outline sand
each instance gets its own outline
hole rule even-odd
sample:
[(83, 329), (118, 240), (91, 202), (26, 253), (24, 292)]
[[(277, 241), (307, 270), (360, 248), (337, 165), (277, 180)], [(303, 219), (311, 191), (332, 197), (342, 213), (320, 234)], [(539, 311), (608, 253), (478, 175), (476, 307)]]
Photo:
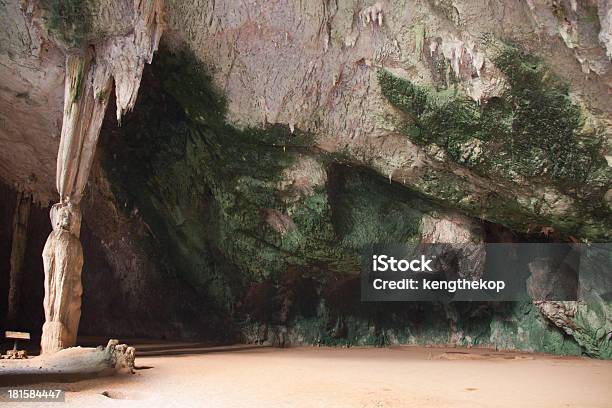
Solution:
[[(60, 407), (263, 407), (267, 408), (286, 407), (354, 407), (365, 408), (402, 407), (469, 408), (486, 407), (551, 407), (612, 408), (612, 361), (513, 353), (499, 353), (491, 350), (400, 347), (382, 349), (362, 348), (329, 348), (303, 347), (286, 349), (254, 347), (209, 348), (186, 344), (176, 345), (140, 345), (136, 362), (141, 368), (134, 373), (60, 385), (67, 391), (65, 404), (50, 404), (26, 403), (27, 407), (45, 406)], [(53, 389), (57, 384), (46, 384)]]

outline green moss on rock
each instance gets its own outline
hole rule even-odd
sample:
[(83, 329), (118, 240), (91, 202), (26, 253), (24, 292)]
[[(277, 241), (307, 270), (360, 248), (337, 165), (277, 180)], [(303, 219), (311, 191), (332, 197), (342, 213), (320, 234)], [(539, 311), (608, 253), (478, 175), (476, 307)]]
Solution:
[[(293, 343), (337, 345), (444, 344), (487, 345), (578, 354), (580, 347), (543, 322), (533, 310), (516, 304), (503, 305), (412, 303), (361, 303), (358, 289), (362, 246), (377, 242), (410, 242), (418, 238), (422, 215), (441, 209), (432, 201), (365, 168), (350, 166), (346, 155), (323, 155), (313, 147), (313, 136), (278, 126), (239, 130), (225, 122), (225, 100), (212, 85), (206, 71), (191, 54), (162, 52), (145, 74), (135, 111), (126, 117), (122, 126), (102, 142), (102, 160), (118, 204), (126, 213), (138, 218), (151, 231), (147, 244), (152, 258), (161, 265), (166, 277), (183, 281), (187, 289), (182, 295), (176, 310), (207, 320), (211, 331), (229, 335), (238, 329), (247, 339), (283, 344), (285, 335)], [(286, 173), (306, 158), (310, 166), (324, 168), (326, 182), (300, 190), (285, 183)], [(432, 181), (427, 194), (453, 196), (457, 202), (470, 201), (458, 186), (450, 181), (446, 184)], [(525, 337), (521, 330), (530, 330), (538, 328), (533, 337)], [(411, 103), (402, 91), (396, 95), (402, 103)], [(549, 336), (562, 336), (548, 343)]]
[[(278, 285), (288, 268), (301, 265), (321, 282), (339, 275), (358, 275), (360, 268), (361, 247), (367, 243), (386, 239), (409, 240), (417, 234), (422, 213), (432, 207), (405, 189), (401, 194), (382, 177), (365, 170), (351, 171), (348, 167), (332, 165), (334, 158), (323, 156), (314, 148), (312, 135), (279, 126), (238, 130), (225, 122), (225, 100), (212, 86), (204, 67), (187, 53), (171, 54), (162, 52), (144, 76), (138, 103), (133, 113), (127, 117), (115, 137), (103, 144), (104, 164), (118, 203), (130, 214), (137, 213), (150, 229), (152, 253), (166, 266), (169, 275), (178, 276), (196, 291), (214, 313), (232, 319), (251, 282), (270, 280)], [(323, 168), (334, 185), (319, 185), (301, 193), (281, 186), (287, 170), (306, 157)], [(385, 219), (384, 214), (390, 212), (395, 216)]]
[[(579, 108), (569, 98), (567, 86), (540, 60), (513, 47), (504, 46), (494, 59), (495, 65), (506, 75), (508, 87), (503, 95), (486, 100), (479, 104), (463, 95), (448, 90), (440, 92), (423, 88), (383, 70), (379, 71), (378, 77), (382, 92), (389, 102), (408, 115), (402, 128), (409, 138), (420, 145), (436, 145), (443, 149), (451, 160), (486, 178), (492, 178), (520, 184), (545, 185), (552, 186), (576, 200), (576, 206), (584, 215), (583, 219), (567, 220), (547, 216), (546, 221), (563, 231), (593, 239), (609, 238), (609, 231), (605, 227), (597, 229), (592, 220), (608, 226), (612, 215), (604, 200), (604, 195), (611, 185), (612, 174), (602, 153), (603, 134), (601, 130), (584, 126), (584, 119)], [(540, 217), (535, 206), (531, 217)]]
[(40, 3), (44, 12), (43, 17), (47, 29), (63, 44), (69, 48), (82, 48), (85, 44), (90, 30), (92, 14), (92, 8), (93, 2), (89, 0), (50, 0)]

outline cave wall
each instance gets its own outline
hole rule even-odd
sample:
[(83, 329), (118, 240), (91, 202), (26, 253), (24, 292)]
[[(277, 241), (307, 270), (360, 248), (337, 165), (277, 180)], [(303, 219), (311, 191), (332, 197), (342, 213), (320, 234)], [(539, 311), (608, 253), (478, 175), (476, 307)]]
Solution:
[[(353, 298), (359, 244), (378, 239), (410, 241), (422, 238), (424, 225), (450, 226), (466, 239), (481, 239), (487, 224), (512, 237), (543, 232), (561, 240), (609, 241), (612, 222), (610, 63), (610, 22), (607, 2), (508, 2), (381, 0), (379, 7), (360, 0), (309, 2), (166, 1), (166, 5), (166, 47), (181, 52), (160, 54), (159, 65), (147, 71), (138, 106), (120, 128), (110, 113), (105, 119), (101, 146), (83, 204), (84, 284), (82, 334), (233, 340), (241, 337), (255, 341), (370, 344), (393, 342), (449, 342), (609, 356), (609, 304), (582, 305), (539, 312), (530, 304), (467, 308), (418, 305), (409, 308), (421, 321), (402, 311), (383, 312), (336, 300)], [(130, 35), (134, 6), (128, 1), (49, 2), (37, 8), (37, 1), (11, 1), (1, 4), (0, 89), (0, 179), (14, 190), (33, 192), (37, 206), (45, 208), (55, 197), (53, 180), (61, 117), (64, 53)], [(28, 285), (37, 283), (40, 256), (29, 257)], [(41, 304), (34, 296), (28, 314), (34, 328)], [(1, 217), (10, 219), (10, 193)], [(41, 215), (34, 242), (46, 227)], [(514, 50), (516, 58), (500, 60), (506, 50)], [(475, 324), (470, 324), (468, 316), (485, 316)], [(547, 109), (534, 110), (531, 103), (543, 103)], [(483, 118), (499, 126), (483, 128)], [(292, 299), (303, 290), (307, 298)]]
[[(503, 226), (473, 220), (444, 205), (385, 177), (345, 155), (319, 150), (309, 133), (278, 126), (255, 129), (238, 129), (226, 123), (224, 97), (213, 85), (205, 67), (186, 50), (174, 54), (165, 48), (151, 68), (145, 69), (144, 86), (134, 111), (119, 126), (112, 111), (105, 116), (101, 144), (83, 204), (84, 291), (80, 334), (115, 337), (148, 337), (229, 342), (238, 340), (274, 344), (377, 345), (400, 344), (448, 344), (578, 354), (592, 351), (549, 321), (531, 303), (473, 304), (360, 304), (359, 295), (360, 250), (370, 242), (409, 242), (423, 239), (424, 218), (459, 220), (468, 237), (474, 241), (548, 239), (542, 235), (526, 237)], [(25, 288), (31, 294), (23, 304), (24, 329), (37, 334), (42, 324), (42, 269), (40, 254), (50, 227), (46, 208), (35, 207), (29, 230)], [(4, 185), (3, 232), (9, 241), (16, 191)], [(2, 277), (9, 276), (5, 264)]]
[[(609, 80), (612, 73), (606, 52), (596, 34), (607, 32), (607, 25), (597, 20), (607, 7), (593, 2), (521, 2), (508, 5), (503, 2), (452, 1), (381, 1), (382, 24), (362, 20), (372, 5), (363, 1), (321, 2), (262, 2), (237, 7), (231, 2), (216, 3), (204, 0), (193, 3), (169, 2), (174, 11), (168, 15), (166, 39), (174, 47), (187, 46), (199, 60), (210, 66), (212, 79), (228, 98), (228, 121), (241, 128), (280, 123), (316, 134), (318, 146), (327, 151), (346, 154), (397, 182), (476, 217), (508, 225), (509, 213), (515, 216), (514, 228), (525, 232), (544, 227), (574, 233), (578, 239), (605, 240), (610, 229), (610, 114)], [(466, 161), (483, 159), (485, 150), (466, 142), (462, 155), (475, 155), (457, 163), (442, 144), (431, 141), (426, 145), (406, 136), (406, 119), (411, 113), (396, 108), (386, 95), (380, 81), (381, 69), (424, 89), (451, 102), (438, 110), (437, 122), (458, 126), (469, 134), (470, 110), (458, 109), (462, 103), (485, 104), (490, 100), (504, 100), (512, 78), (532, 79), (533, 75), (510, 76), (499, 58), (506, 46), (516, 46), (528, 55), (537, 74), (559, 79), (568, 89), (557, 93), (572, 102), (569, 111), (579, 111), (585, 126), (595, 131), (587, 143), (600, 144), (597, 162), (608, 174), (588, 201), (604, 208), (605, 217), (578, 209), (581, 203), (549, 179), (516, 175), (508, 178), (489, 173), (484, 175)], [(532, 115), (527, 138), (539, 138), (537, 119)], [(513, 153), (542, 162), (536, 151)], [(557, 101), (550, 86), (541, 101)], [(554, 113), (546, 131), (553, 129)], [(561, 144), (567, 146), (573, 143), (571, 138)]]
[(0, 193), (4, 199), (0, 201), (0, 278), (0, 314), (2, 317), (2, 328), (4, 328), (4, 318), (7, 312), (10, 265), (10, 258), (12, 238), (12, 231), (13, 215), (17, 195), (7, 186), (0, 186)]
[[(200, 301), (197, 307), (209, 320), (226, 322), (243, 340), (281, 345), (298, 344), (353, 345), (419, 344), (451, 344), (561, 353), (607, 355), (609, 349), (586, 346), (545, 318), (532, 303), (435, 304), (429, 303), (385, 304), (361, 303), (359, 287), (360, 256), (363, 246), (373, 242), (416, 242), (424, 238), (425, 218), (450, 219), (461, 224), (467, 237), (474, 242), (502, 240), (545, 242), (552, 238), (539, 234), (526, 236), (499, 225), (473, 220), (444, 205), (383, 176), (343, 154), (330, 153), (317, 148), (308, 132), (276, 126), (240, 130), (226, 123), (226, 105), (222, 94), (213, 85), (205, 67), (186, 50), (172, 52), (164, 48), (150, 69), (146, 68), (138, 104), (119, 129), (106, 122), (100, 158), (121, 212), (146, 225), (145, 244), (164, 274), (183, 278)], [(598, 328), (606, 312), (592, 323)]]
[[(94, 169), (94, 182), (89, 186), (83, 206), (84, 218), (82, 225), (81, 240), (85, 256), (82, 276), (83, 290), (82, 311), (78, 335), (114, 338), (138, 338), (203, 339), (222, 341), (236, 340), (230, 333), (224, 332), (224, 336), (215, 336), (210, 328), (200, 316), (197, 301), (188, 301), (189, 287), (177, 283), (176, 277), (157, 276), (159, 266), (141, 244), (142, 224), (132, 222), (118, 213), (112, 197), (103, 197), (106, 180)], [(18, 321), (13, 328), (6, 325), (7, 298), (9, 283), (13, 217), (17, 194), (16, 190), (0, 182), (0, 329), (24, 331), (31, 333), (33, 341), (38, 343), (44, 321), (43, 300), (44, 295), (43, 280), (42, 249), (51, 230), (49, 219), (49, 207), (42, 208), (36, 203), (32, 204), (27, 233)]]
[(12, 241), (13, 218), (16, 204), (17, 192), (12, 188), (0, 182), (0, 240), (2, 244), (0, 248), (1, 259), (0, 268), (0, 327), (4, 330), (29, 331), (34, 337), (39, 336), (44, 319), (42, 306), (43, 292), (43, 270), (41, 253), (47, 237), (51, 229), (48, 216), (48, 208), (42, 208), (35, 204), (32, 204), (28, 223), (26, 248), (22, 265), (23, 276), (19, 306), (19, 318), (15, 327), (7, 327), (5, 320), (7, 309), (10, 266), (10, 257)]

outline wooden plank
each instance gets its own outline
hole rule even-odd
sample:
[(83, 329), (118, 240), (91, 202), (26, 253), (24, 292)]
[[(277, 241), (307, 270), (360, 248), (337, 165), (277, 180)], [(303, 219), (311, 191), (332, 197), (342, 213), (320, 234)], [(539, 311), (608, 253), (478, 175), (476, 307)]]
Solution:
[(20, 339), (29, 340), (30, 338), (30, 333), (25, 332), (5, 331), (5, 336), (6, 338), (15, 339)]

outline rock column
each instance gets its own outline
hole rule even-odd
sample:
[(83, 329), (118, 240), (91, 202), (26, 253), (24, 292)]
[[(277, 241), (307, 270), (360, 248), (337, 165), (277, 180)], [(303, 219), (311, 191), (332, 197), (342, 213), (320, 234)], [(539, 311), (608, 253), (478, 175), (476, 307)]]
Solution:
[(44, 302), (45, 320), (41, 342), (42, 353), (54, 352), (75, 345), (81, 310), (81, 271), (83, 263), (83, 251), (79, 240), (81, 221), (81, 213), (79, 205), (91, 166), (100, 129), (112, 83), (111, 77), (104, 64), (94, 64), (92, 58), (92, 54), (89, 50), (81, 54), (67, 56), (63, 126), (57, 160), (56, 186), (61, 200), (52, 207), (50, 214), (53, 230), (48, 238), (43, 251), (43, 260), (45, 275), (44, 287), (45, 291)]
[(48, 238), (43, 251), (43, 259), (45, 274), (45, 294), (44, 301), (45, 319), (41, 343), (42, 353), (50, 353), (75, 345), (79, 322), (82, 290), (81, 277), (83, 254), (79, 239), (81, 222), (81, 212), (79, 206), (91, 167), (100, 130), (114, 79), (118, 120), (134, 106), (144, 65), (151, 62), (164, 28), (163, 15), (164, 0), (141, 1), (134, 0), (133, 31), (123, 36), (109, 37), (97, 43), (95, 49), (89, 48), (78, 53), (69, 53), (67, 57), (62, 131), (57, 160), (56, 186), (60, 199), (51, 209), (52, 232)]

